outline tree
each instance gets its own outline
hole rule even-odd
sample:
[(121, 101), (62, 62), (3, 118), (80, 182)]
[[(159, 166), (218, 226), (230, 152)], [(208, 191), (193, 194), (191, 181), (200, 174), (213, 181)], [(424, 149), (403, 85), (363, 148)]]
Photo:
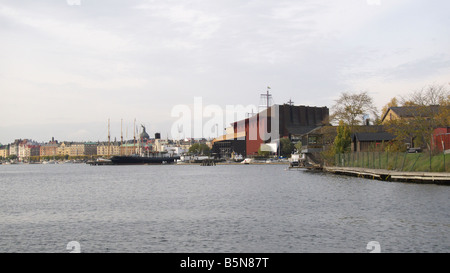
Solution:
[(350, 145), (351, 143), (351, 139), (349, 126), (348, 126), (344, 123), (345, 122), (341, 120), (339, 121), (339, 125), (337, 128), (337, 135), (334, 142), (334, 154), (344, 153), (349, 150)]
[(270, 155), (270, 151), (262, 151), (260, 147), (258, 150), (258, 156), (263, 157), (268, 157)]
[(398, 99), (397, 97), (393, 97), (382, 109), (381, 114), (381, 116), (384, 116), (391, 107), (398, 107), (399, 105)]
[(289, 138), (282, 138), (280, 141), (280, 152), (281, 156), (285, 157), (289, 157), (294, 149), (294, 145)]
[(419, 90), (414, 91), (406, 96), (401, 97), (401, 104), (404, 106), (420, 106), (439, 105), (449, 99), (450, 94), (448, 89), (443, 85), (433, 85), (435, 84), (426, 86)]
[(439, 127), (446, 127), (450, 125), (450, 92), (445, 86), (433, 85), (429, 85), (417, 91), (415, 91), (401, 98), (400, 103), (409, 116), (407, 118), (403, 118), (391, 120), (387, 123), (387, 130), (391, 133), (395, 135), (397, 140), (402, 144), (406, 140), (416, 147), (426, 147), (431, 148), (432, 135), (434, 130)]
[(298, 152), (300, 153), (302, 149), (302, 145), (303, 147), (302, 142), (303, 141), (298, 141), (294, 146), (294, 147), (297, 151)]
[(194, 143), (188, 150), (190, 154), (194, 154), (209, 155), (210, 151), (210, 148), (206, 144)]
[(365, 115), (369, 114), (373, 116), (373, 120), (377, 120), (378, 118), (377, 110), (373, 103), (373, 99), (369, 96), (367, 92), (353, 93), (343, 92), (339, 98), (334, 102), (336, 102), (332, 107), (332, 111), (331, 120), (334, 121), (342, 120), (352, 128), (356, 125), (363, 124)]

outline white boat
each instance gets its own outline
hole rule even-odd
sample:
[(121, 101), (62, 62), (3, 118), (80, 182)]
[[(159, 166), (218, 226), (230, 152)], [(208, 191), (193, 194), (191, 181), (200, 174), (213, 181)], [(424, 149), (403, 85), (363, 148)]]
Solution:
[(253, 163), (253, 159), (251, 158), (246, 158), (240, 163), (245, 164), (249, 164)]
[(302, 167), (304, 164), (305, 158), (305, 154), (301, 154), (295, 153), (290, 155), (292, 156), (289, 159), (289, 163), (290, 167)]
[(42, 164), (58, 164), (58, 162), (54, 160), (49, 160), (51, 161), (43, 161)]
[(104, 162), (108, 163), (109, 162), (113, 162), (109, 159), (101, 158), (99, 158), (98, 157), (97, 162)]

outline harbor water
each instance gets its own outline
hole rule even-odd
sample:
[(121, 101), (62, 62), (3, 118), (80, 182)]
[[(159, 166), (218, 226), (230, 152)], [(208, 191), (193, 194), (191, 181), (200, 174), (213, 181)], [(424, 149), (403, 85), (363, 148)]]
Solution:
[(446, 186), (386, 182), (300, 170), (286, 170), (287, 165), (223, 165), (211, 166), (189, 165), (123, 166), (90, 166), (86, 164), (23, 165), (0, 165), (0, 252), (66, 253), (68, 242), (77, 241), (81, 252), (92, 253), (315, 253), (368, 253), (368, 242), (378, 241), (382, 253), (450, 253), (450, 188)]

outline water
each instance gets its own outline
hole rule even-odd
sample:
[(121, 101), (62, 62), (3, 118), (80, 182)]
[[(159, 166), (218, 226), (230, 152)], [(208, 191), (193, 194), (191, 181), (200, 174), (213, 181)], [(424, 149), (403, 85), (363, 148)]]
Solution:
[(380, 242), (382, 252), (450, 252), (450, 219), (449, 204), (450, 188), (446, 186), (393, 183), (304, 171), (286, 171), (286, 165), (221, 165), (210, 167), (187, 165), (133, 166), (91, 166), (83, 164), (63, 164), (59, 165), (0, 165), (0, 252), (70, 252), (65, 248), (70, 241), (79, 241), (82, 252), (209, 253), (243, 253), (304, 253), (315, 252), (336, 253), (340, 252), (367, 253), (366, 245), (371, 241)]

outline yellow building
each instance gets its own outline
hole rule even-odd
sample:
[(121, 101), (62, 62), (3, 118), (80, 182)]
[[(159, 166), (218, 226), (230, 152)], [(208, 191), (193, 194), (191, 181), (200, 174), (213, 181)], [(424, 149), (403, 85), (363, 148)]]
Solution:
[(73, 143), (70, 147), (69, 152), (69, 156), (86, 156), (97, 155), (97, 143)]
[(0, 148), (0, 158), (3, 158), (4, 159), (8, 157), (9, 155), (9, 150), (8, 146), (4, 146)]
[(440, 110), (440, 106), (436, 105), (424, 107), (418, 106), (412, 106), (394, 107), (390, 107), (387, 111), (381, 118), (382, 124), (386, 124), (388, 122), (392, 120), (401, 119), (407, 119), (405, 120), (416, 118), (418, 117), (425, 118), (431, 117), (437, 114)]
[(120, 155), (125, 156), (129, 156), (135, 154), (137, 154), (138, 146), (136, 144), (130, 143), (125, 143), (120, 146)]
[(121, 148), (120, 146), (116, 144), (112, 144), (110, 145), (107, 143), (103, 143), (97, 146), (97, 155), (100, 156), (114, 156), (121, 155)]
[(57, 149), (57, 151), (58, 155), (63, 156), (67, 155), (68, 157), (70, 154), (70, 149), (71, 145), (67, 143), (63, 142), (64, 143), (61, 143)]

